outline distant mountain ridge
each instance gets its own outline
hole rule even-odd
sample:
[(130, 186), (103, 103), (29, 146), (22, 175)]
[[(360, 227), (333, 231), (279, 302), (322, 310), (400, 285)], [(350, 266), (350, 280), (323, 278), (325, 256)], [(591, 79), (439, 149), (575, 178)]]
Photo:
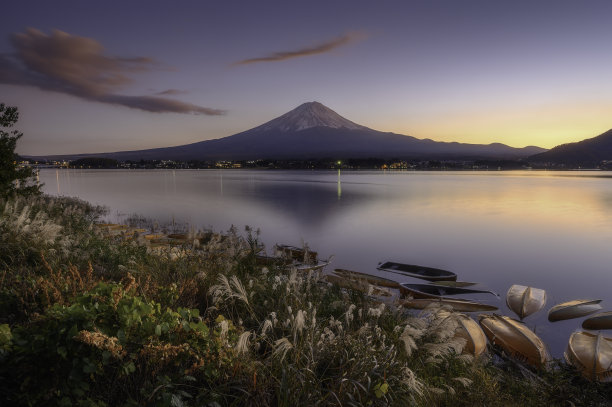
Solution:
[(612, 128), (598, 136), (577, 142), (564, 144), (558, 146), (548, 151), (530, 156), (529, 160), (533, 162), (561, 164), (568, 166), (596, 167), (604, 160), (612, 161)]
[(441, 142), (393, 133), (376, 131), (348, 120), (319, 102), (308, 102), (278, 117), (252, 129), (227, 137), (178, 146), (134, 151), (127, 151), (93, 154), (80, 154), (45, 157), (53, 159), (71, 159), (95, 156), (123, 160), (214, 160), (290, 159), (347, 158), (366, 158), (371, 157), (409, 159), (517, 159), (545, 151), (543, 148), (531, 146), (522, 148), (515, 148), (499, 143), (486, 145), (451, 142)]

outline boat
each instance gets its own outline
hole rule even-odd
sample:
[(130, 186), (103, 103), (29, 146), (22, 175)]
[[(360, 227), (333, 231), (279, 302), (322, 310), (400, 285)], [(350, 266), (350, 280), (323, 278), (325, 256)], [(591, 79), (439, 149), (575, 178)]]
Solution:
[(305, 248), (301, 248), (294, 246), (282, 244), (276, 244), (274, 247), (274, 251), (276, 256), (292, 259), (296, 261), (307, 263), (316, 263), (318, 258), (318, 253), (310, 250), (306, 247)]
[(375, 286), (362, 279), (356, 279), (348, 278), (332, 274), (322, 276), (323, 280), (338, 286), (342, 288), (349, 289), (357, 291), (371, 295), (389, 297), (393, 296), (387, 288)]
[(496, 295), (497, 297), (497, 294), (491, 291), (457, 287), (446, 287), (429, 284), (400, 283), (400, 293), (404, 296), (409, 296), (413, 298), (419, 298), (442, 299), (450, 295), (460, 295), (484, 293)]
[(612, 329), (612, 311), (607, 312), (599, 313), (583, 321), (582, 326), (584, 329), (595, 330), (599, 330)]
[(391, 272), (402, 275), (432, 281), (455, 281), (458, 276), (454, 273), (446, 270), (428, 267), (391, 262), (386, 262), (376, 267), (380, 270)]
[(523, 323), (506, 316), (495, 314), (480, 314), (479, 321), (482, 328), (489, 341), (494, 345), (498, 346), (506, 352), (513, 358), (535, 367), (544, 367), (551, 360), (545, 345), (541, 339)]
[(452, 307), (454, 311), (465, 312), (473, 312), (494, 311), (498, 309), (496, 306), (473, 301), (464, 299), (450, 298), (433, 299), (429, 298), (430, 299), (402, 299), (398, 300), (399, 304), (407, 308), (420, 309), (424, 309), (428, 307), (439, 306), (445, 306)]
[(507, 293), (506, 300), (507, 306), (518, 315), (521, 320), (530, 315), (540, 310), (546, 304), (546, 294), (545, 290), (521, 285), (512, 285)]
[(572, 333), (569, 340), (567, 348), (564, 354), (565, 360), (577, 368), (587, 379), (611, 383), (612, 381), (612, 338), (606, 337), (601, 334), (596, 335), (588, 332), (581, 331)]
[(466, 344), (464, 348), (464, 353), (468, 353), (476, 357), (478, 357), (484, 353), (486, 349), (487, 340), (485, 335), (478, 323), (468, 316), (463, 314), (456, 314), (459, 325), (454, 336), (466, 339)]
[(429, 284), (432, 284), (437, 286), (452, 287), (467, 287), (476, 285), (479, 284), (475, 282), (459, 281), (434, 281)]
[(314, 262), (303, 262), (305, 263), (299, 262), (295, 262), (289, 265), (292, 267), (300, 271), (311, 271), (320, 270), (331, 263), (330, 262), (329, 260), (317, 260)]
[(335, 269), (334, 272), (337, 275), (344, 277), (355, 279), (361, 279), (371, 284), (385, 287), (394, 288), (399, 288), (399, 283), (393, 280), (392, 280), (377, 276), (345, 269)]
[(548, 320), (551, 322), (581, 317), (592, 314), (602, 309), (603, 308), (599, 304), (602, 300), (598, 299), (594, 300), (586, 299), (579, 299), (566, 302), (553, 306), (548, 313)]

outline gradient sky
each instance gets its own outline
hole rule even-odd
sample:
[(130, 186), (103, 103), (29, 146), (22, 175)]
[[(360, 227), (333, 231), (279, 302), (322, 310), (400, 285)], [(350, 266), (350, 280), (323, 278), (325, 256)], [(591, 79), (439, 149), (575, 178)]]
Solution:
[(425, 0), (419, 1), (136, 1), (35, 1), (21, 0), (4, 3), (0, 39), (0, 102), (19, 107), (21, 116), (17, 128), (25, 133), (16, 150), (22, 154), (89, 153), (170, 146), (227, 136), (257, 126), (308, 101), (319, 101), (350, 120), (375, 129), (437, 140), (473, 143), (502, 142), (512, 146), (536, 145), (549, 148), (562, 143), (590, 138), (612, 128), (612, 1)]

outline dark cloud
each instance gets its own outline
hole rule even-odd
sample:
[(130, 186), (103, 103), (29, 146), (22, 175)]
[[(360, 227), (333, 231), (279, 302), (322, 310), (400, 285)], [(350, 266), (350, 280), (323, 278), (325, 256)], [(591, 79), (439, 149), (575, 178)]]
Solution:
[(310, 47), (300, 49), (293, 51), (287, 51), (274, 53), (266, 56), (241, 60), (233, 64), (235, 65), (242, 65), (263, 62), (275, 62), (300, 57), (326, 53), (360, 39), (364, 37), (364, 33), (349, 33), (327, 42)]
[(102, 45), (91, 38), (79, 37), (57, 30), (48, 35), (38, 30), (30, 28), (26, 32), (13, 35), (11, 41), (16, 53), (9, 55), (0, 55), (0, 83), (29, 86), (34, 86), (44, 90), (65, 93), (88, 100), (119, 105), (151, 112), (164, 112), (221, 115), (226, 112), (216, 109), (212, 109), (161, 97), (143, 96), (126, 96), (114, 93), (132, 81), (130, 74), (147, 71), (156, 67), (156, 61), (145, 57), (111, 57), (104, 55)]

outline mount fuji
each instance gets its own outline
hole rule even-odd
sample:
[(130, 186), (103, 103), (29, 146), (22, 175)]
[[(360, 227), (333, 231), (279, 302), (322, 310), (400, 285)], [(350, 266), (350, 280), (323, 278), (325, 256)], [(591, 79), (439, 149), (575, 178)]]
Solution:
[(252, 129), (227, 137), (178, 146), (135, 151), (126, 151), (96, 154), (84, 154), (65, 156), (61, 158), (104, 157), (120, 160), (160, 159), (184, 161), (191, 160), (243, 160), (266, 159), (368, 158), (435, 159), (514, 159), (526, 157), (547, 150), (537, 147), (515, 148), (499, 143), (485, 145), (450, 142), (441, 142), (393, 133), (377, 131), (350, 121), (319, 102), (308, 102), (274, 119)]

